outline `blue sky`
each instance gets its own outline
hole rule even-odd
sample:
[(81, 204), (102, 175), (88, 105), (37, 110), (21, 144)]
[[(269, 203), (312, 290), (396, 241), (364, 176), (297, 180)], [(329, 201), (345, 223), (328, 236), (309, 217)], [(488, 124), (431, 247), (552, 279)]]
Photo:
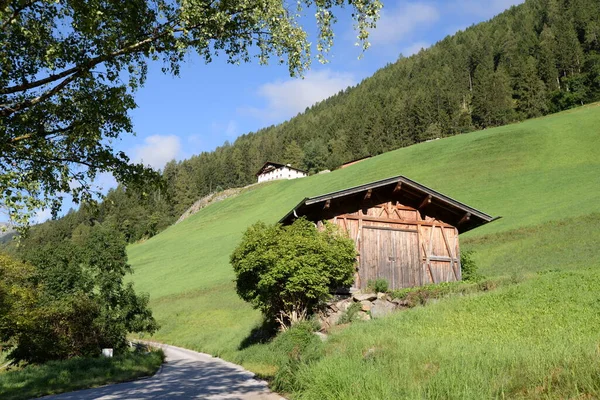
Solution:
[[(140, 161), (158, 169), (171, 159), (181, 160), (204, 151), (209, 151), (229, 140), (233, 142), (237, 136), (289, 119), (311, 105), (326, 98), (351, 85), (355, 85), (388, 63), (396, 61), (399, 55), (409, 56), (459, 30), (488, 19), (522, 0), (448, 0), (425, 1), (383, 0), (384, 7), (377, 29), (372, 32), (370, 41), (372, 46), (359, 61), (360, 50), (355, 44), (355, 35), (348, 10), (338, 10), (339, 23), (335, 26), (336, 36), (334, 46), (328, 58), (330, 62), (324, 65), (315, 60), (303, 79), (290, 78), (287, 67), (274, 63), (263, 67), (256, 63), (232, 65), (218, 58), (208, 65), (192, 53), (181, 69), (179, 77), (162, 74), (161, 63), (151, 63), (146, 85), (135, 94), (138, 108), (131, 112), (136, 136), (126, 135), (117, 145), (118, 149), (123, 150), (135, 161)], [(104, 175), (98, 178), (98, 185), (105, 190), (116, 184), (111, 176)], [(303, 21), (310, 34), (314, 36), (314, 20), (309, 16)], [(37, 215), (39, 223), (49, 217), (48, 210), (43, 210)], [(66, 201), (64, 209), (68, 209), (72, 204)]]

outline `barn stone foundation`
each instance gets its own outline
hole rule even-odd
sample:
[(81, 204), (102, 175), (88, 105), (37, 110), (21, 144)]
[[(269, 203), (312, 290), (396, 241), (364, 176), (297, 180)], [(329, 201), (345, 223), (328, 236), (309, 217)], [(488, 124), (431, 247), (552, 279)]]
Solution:
[(354, 303), (361, 303), (361, 309), (357, 314), (356, 319), (361, 320), (370, 320), (374, 318), (379, 318), (390, 314), (395, 311), (404, 310), (409, 308), (409, 303), (405, 300), (397, 299), (393, 299), (385, 293), (356, 293), (352, 295), (337, 295), (319, 314), (318, 319), (321, 326), (321, 330), (326, 332), (334, 326), (339, 324), (341, 318)]

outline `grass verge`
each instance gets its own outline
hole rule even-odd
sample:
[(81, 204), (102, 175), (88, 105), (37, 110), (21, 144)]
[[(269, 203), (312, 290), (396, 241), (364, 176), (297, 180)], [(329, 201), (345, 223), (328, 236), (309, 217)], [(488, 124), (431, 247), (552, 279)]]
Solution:
[(62, 361), (55, 361), (40, 365), (30, 365), (18, 370), (8, 371), (0, 374), (0, 398), (4, 400), (15, 400), (28, 399), (53, 394), (57, 394), (82, 389), (96, 387), (108, 384), (129, 381), (156, 373), (165, 358), (161, 349), (148, 353), (132, 352), (112, 358), (78, 358)]

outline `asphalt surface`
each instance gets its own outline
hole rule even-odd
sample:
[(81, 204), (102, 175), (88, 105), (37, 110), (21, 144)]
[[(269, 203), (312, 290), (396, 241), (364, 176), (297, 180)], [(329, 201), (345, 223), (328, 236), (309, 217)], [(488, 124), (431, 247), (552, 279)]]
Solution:
[(254, 379), (254, 375), (239, 366), (209, 355), (163, 344), (154, 346), (160, 347), (165, 351), (166, 361), (157, 374), (152, 377), (130, 382), (44, 397), (44, 400), (100, 399), (104, 400), (123, 399), (208, 399), (212, 400), (225, 399), (256, 400), (285, 400), (280, 396), (269, 391), (266, 382)]

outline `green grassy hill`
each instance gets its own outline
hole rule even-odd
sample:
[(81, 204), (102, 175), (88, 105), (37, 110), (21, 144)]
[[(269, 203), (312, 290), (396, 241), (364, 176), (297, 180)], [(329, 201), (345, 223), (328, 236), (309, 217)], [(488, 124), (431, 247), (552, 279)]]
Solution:
[[(257, 364), (248, 353), (237, 351), (240, 343), (260, 320), (260, 315), (237, 297), (234, 291), (233, 272), (227, 260), (246, 227), (258, 220), (274, 223), (303, 198), (401, 174), (501, 219), (461, 236), (463, 248), (475, 250), (480, 269), (487, 276), (528, 275), (555, 270), (571, 270), (573, 275), (557, 272), (536, 276), (514, 287), (476, 296), (443, 301), (433, 306), (414, 310), (370, 324), (358, 324), (332, 338), (332, 349), (353, 340), (358, 347), (344, 345), (310, 371), (305, 371), (307, 382), (313, 382), (312, 388), (327, 388), (332, 397), (344, 398), (343, 386), (328, 387), (319, 377), (328, 376), (328, 382), (337, 382), (345, 376), (338, 358), (346, 354), (349, 361), (373, 340), (389, 339), (399, 331), (406, 331), (406, 338), (389, 342), (405, 346), (414, 334), (420, 338), (412, 348), (411, 354), (430, 360), (439, 371), (434, 376), (451, 376), (452, 368), (474, 368), (480, 355), (490, 363), (486, 374), (453, 381), (455, 392), (432, 391), (437, 396), (476, 396), (459, 390), (491, 379), (492, 371), (510, 374), (519, 365), (501, 357), (501, 345), (508, 338), (517, 338), (534, 326), (535, 314), (524, 305), (539, 302), (542, 310), (552, 290), (572, 293), (577, 281), (597, 280), (600, 273), (585, 268), (600, 266), (600, 177), (600, 104), (588, 106), (539, 119), (416, 145), (380, 155), (343, 170), (298, 180), (276, 182), (260, 185), (238, 196), (207, 207), (188, 219), (145, 242), (130, 247), (129, 254), (137, 289), (150, 293), (153, 310), (162, 327), (156, 336), (158, 340), (214, 354), (240, 362), (252, 369), (265, 372), (269, 366)], [(427, 395), (422, 381), (411, 370), (411, 360), (403, 357), (402, 362), (380, 364), (406, 376), (412, 384), (389, 386), (382, 392), (365, 384), (366, 392), (348, 387), (356, 397), (361, 392), (367, 398), (390, 395), (412, 397)], [(546, 344), (538, 348), (523, 340), (518, 343), (530, 346), (527, 354), (541, 359), (548, 343), (564, 346), (554, 355), (557, 360), (570, 349), (558, 336), (548, 334)], [(577, 320), (568, 305), (555, 312), (561, 315), (546, 314), (538, 321), (546, 323), (560, 320), (560, 328), (576, 326)], [(581, 328), (572, 338), (573, 354), (586, 349), (592, 336), (600, 344), (600, 336)], [(486, 315), (494, 315), (509, 326), (510, 335), (496, 343), (489, 335), (499, 328)], [(457, 361), (447, 371), (440, 363), (468, 349), (474, 343), (474, 357)], [(519, 295), (526, 296), (517, 302), (525, 313), (524, 320), (510, 317), (511, 303)], [(436, 347), (439, 332), (458, 338), (447, 347)], [(303, 395), (312, 398), (326, 398), (325, 392), (305, 390)], [(438, 389), (438, 381), (427, 378), (431, 390)], [(475, 395), (499, 394), (495, 386), (492, 392), (479, 392)], [(583, 287), (583, 302), (592, 295)], [(590, 319), (600, 333), (597, 317)], [(524, 353), (514, 346), (515, 357)], [(472, 317), (476, 324), (463, 324)], [(371, 365), (373, 374), (379, 370), (376, 365)], [(600, 309), (596, 301), (596, 315)]]

